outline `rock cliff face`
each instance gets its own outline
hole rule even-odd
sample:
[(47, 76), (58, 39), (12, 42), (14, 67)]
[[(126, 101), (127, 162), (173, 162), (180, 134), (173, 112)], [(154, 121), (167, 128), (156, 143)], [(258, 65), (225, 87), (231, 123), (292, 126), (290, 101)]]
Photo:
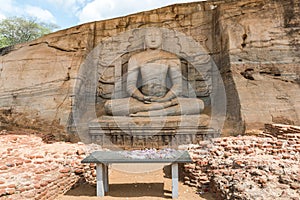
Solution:
[(67, 128), (72, 122), (72, 111), (75, 83), (79, 73), (81, 65), (90, 51), (105, 39), (128, 30), (152, 26), (173, 29), (190, 36), (205, 48), (213, 57), (221, 73), (225, 85), (227, 97), (227, 118), (224, 128), (224, 132), (235, 133), (262, 127), (266, 123), (274, 122), (279, 123), (300, 124), (300, 77), (300, 46), (299, 41), (300, 19), (299, 0), (218, 0), (214, 1), (179, 4), (109, 20), (88, 23), (47, 35), (34, 41), (6, 48), (0, 50), (0, 107), (10, 107), (33, 118), (38, 117), (51, 121), (59, 122)]
[[(230, 64), (226, 66), (222, 65), (221, 70), (227, 70), (223, 73), (228, 73), (233, 79), (234, 88), (237, 92), (240, 109), (240, 116), (247, 130), (261, 127), (263, 123), (269, 122), (282, 123), (299, 124), (300, 115), (299, 104), (300, 97), (299, 92), (299, 70), (300, 54), (299, 49), (300, 45), (299, 40), (299, 1), (238, 1), (221, 4), (219, 7), (219, 26), (217, 26), (220, 32), (221, 38), (226, 41), (222, 46), (226, 45)], [(234, 104), (229, 99), (229, 106)]]

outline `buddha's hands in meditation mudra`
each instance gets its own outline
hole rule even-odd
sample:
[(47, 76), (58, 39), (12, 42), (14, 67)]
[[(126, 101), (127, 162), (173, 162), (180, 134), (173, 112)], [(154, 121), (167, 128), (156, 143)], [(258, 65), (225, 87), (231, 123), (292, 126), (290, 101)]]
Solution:
[[(203, 110), (204, 104), (202, 100), (194, 98), (181, 98), (182, 86), (181, 63), (179, 58), (174, 54), (161, 50), (162, 40), (162, 34), (159, 29), (149, 29), (145, 36), (145, 42), (146, 50), (134, 55), (129, 59), (127, 79), (127, 91), (130, 96), (130, 98), (108, 100), (105, 104), (106, 113), (110, 115), (125, 116), (156, 116), (175, 115), (198, 114)], [(167, 88), (166, 82), (168, 76), (172, 84), (171, 88)], [(138, 89), (138, 82), (140, 86)]]

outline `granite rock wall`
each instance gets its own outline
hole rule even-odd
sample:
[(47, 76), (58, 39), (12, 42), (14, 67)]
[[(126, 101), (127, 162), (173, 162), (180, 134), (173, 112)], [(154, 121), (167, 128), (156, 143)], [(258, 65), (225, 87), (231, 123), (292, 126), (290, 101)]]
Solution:
[(299, 1), (294, 1), (234, 1), (226, 3), (220, 5), (220, 28), (224, 34), (228, 37), (228, 51), (230, 62), (230, 68), (223, 67), (233, 79), (238, 95), (241, 117), (246, 129), (260, 128), (267, 122), (293, 124), (299, 124), (299, 104), (300, 99), (298, 79), (299, 80), (300, 59), (299, 46)]
[(75, 83), (79, 76), (80, 67), (89, 52), (103, 40), (122, 32), (133, 29), (153, 26), (173, 29), (190, 36), (207, 50), (219, 68), (225, 85), (227, 96), (227, 118), (224, 128), (224, 134), (232, 134), (263, 127), (263, 124), (275, 122), (279, 123), (300, 124), (299, 72), (299, 0), (287, 0), (283, 1), (275, 0), (216, 0), (218, 1), (197, 2), (185, 4), (179, 4), (108, 20), (88, 23), (50, 34), (34, 41), (6, 48), (0, 50), (0, 107), (7, 108), (12, 108), (33, 118), (38, 117), (51, 121), (56, 121), (67, 128), (72, 122), (72, 107), (74, 103), (74, 93)]

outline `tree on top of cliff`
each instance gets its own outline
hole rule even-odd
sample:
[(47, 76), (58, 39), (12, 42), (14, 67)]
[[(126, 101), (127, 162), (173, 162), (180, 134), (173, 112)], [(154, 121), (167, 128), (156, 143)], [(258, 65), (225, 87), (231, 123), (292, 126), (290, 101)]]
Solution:
[(51, 23), (37, 22), (36, 18), (14, 17), (9, 17), (11, 18), (3, 19), (0, 23), (0, 48), (13, 45), (24, 42), (27, 42), (33, 40), (51, 32), (55, 29), (59, 28), (58, 27), (57, 25)]

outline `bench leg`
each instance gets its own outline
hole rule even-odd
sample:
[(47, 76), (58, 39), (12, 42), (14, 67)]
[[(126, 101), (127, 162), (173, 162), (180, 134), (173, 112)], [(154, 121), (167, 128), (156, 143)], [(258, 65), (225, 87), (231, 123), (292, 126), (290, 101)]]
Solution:
[(108, 169), (108, 163), (107, 165), (103, 165), (104, 171), (103, 169), (104, 184), (104, 191), (107, 192), (109, 191), (109, 184)]
[(105, 195), (103, 180), (103, 173), (104, 175), (103, 171), (104, 165), (100, 163), (97, 163), (96, 168), (97, 184), (97, 196), (102, 197)]
[(172, 197), (173, 199), (177, 199), (178, 197), (178, 163), (173, 163), (172, 166)]

